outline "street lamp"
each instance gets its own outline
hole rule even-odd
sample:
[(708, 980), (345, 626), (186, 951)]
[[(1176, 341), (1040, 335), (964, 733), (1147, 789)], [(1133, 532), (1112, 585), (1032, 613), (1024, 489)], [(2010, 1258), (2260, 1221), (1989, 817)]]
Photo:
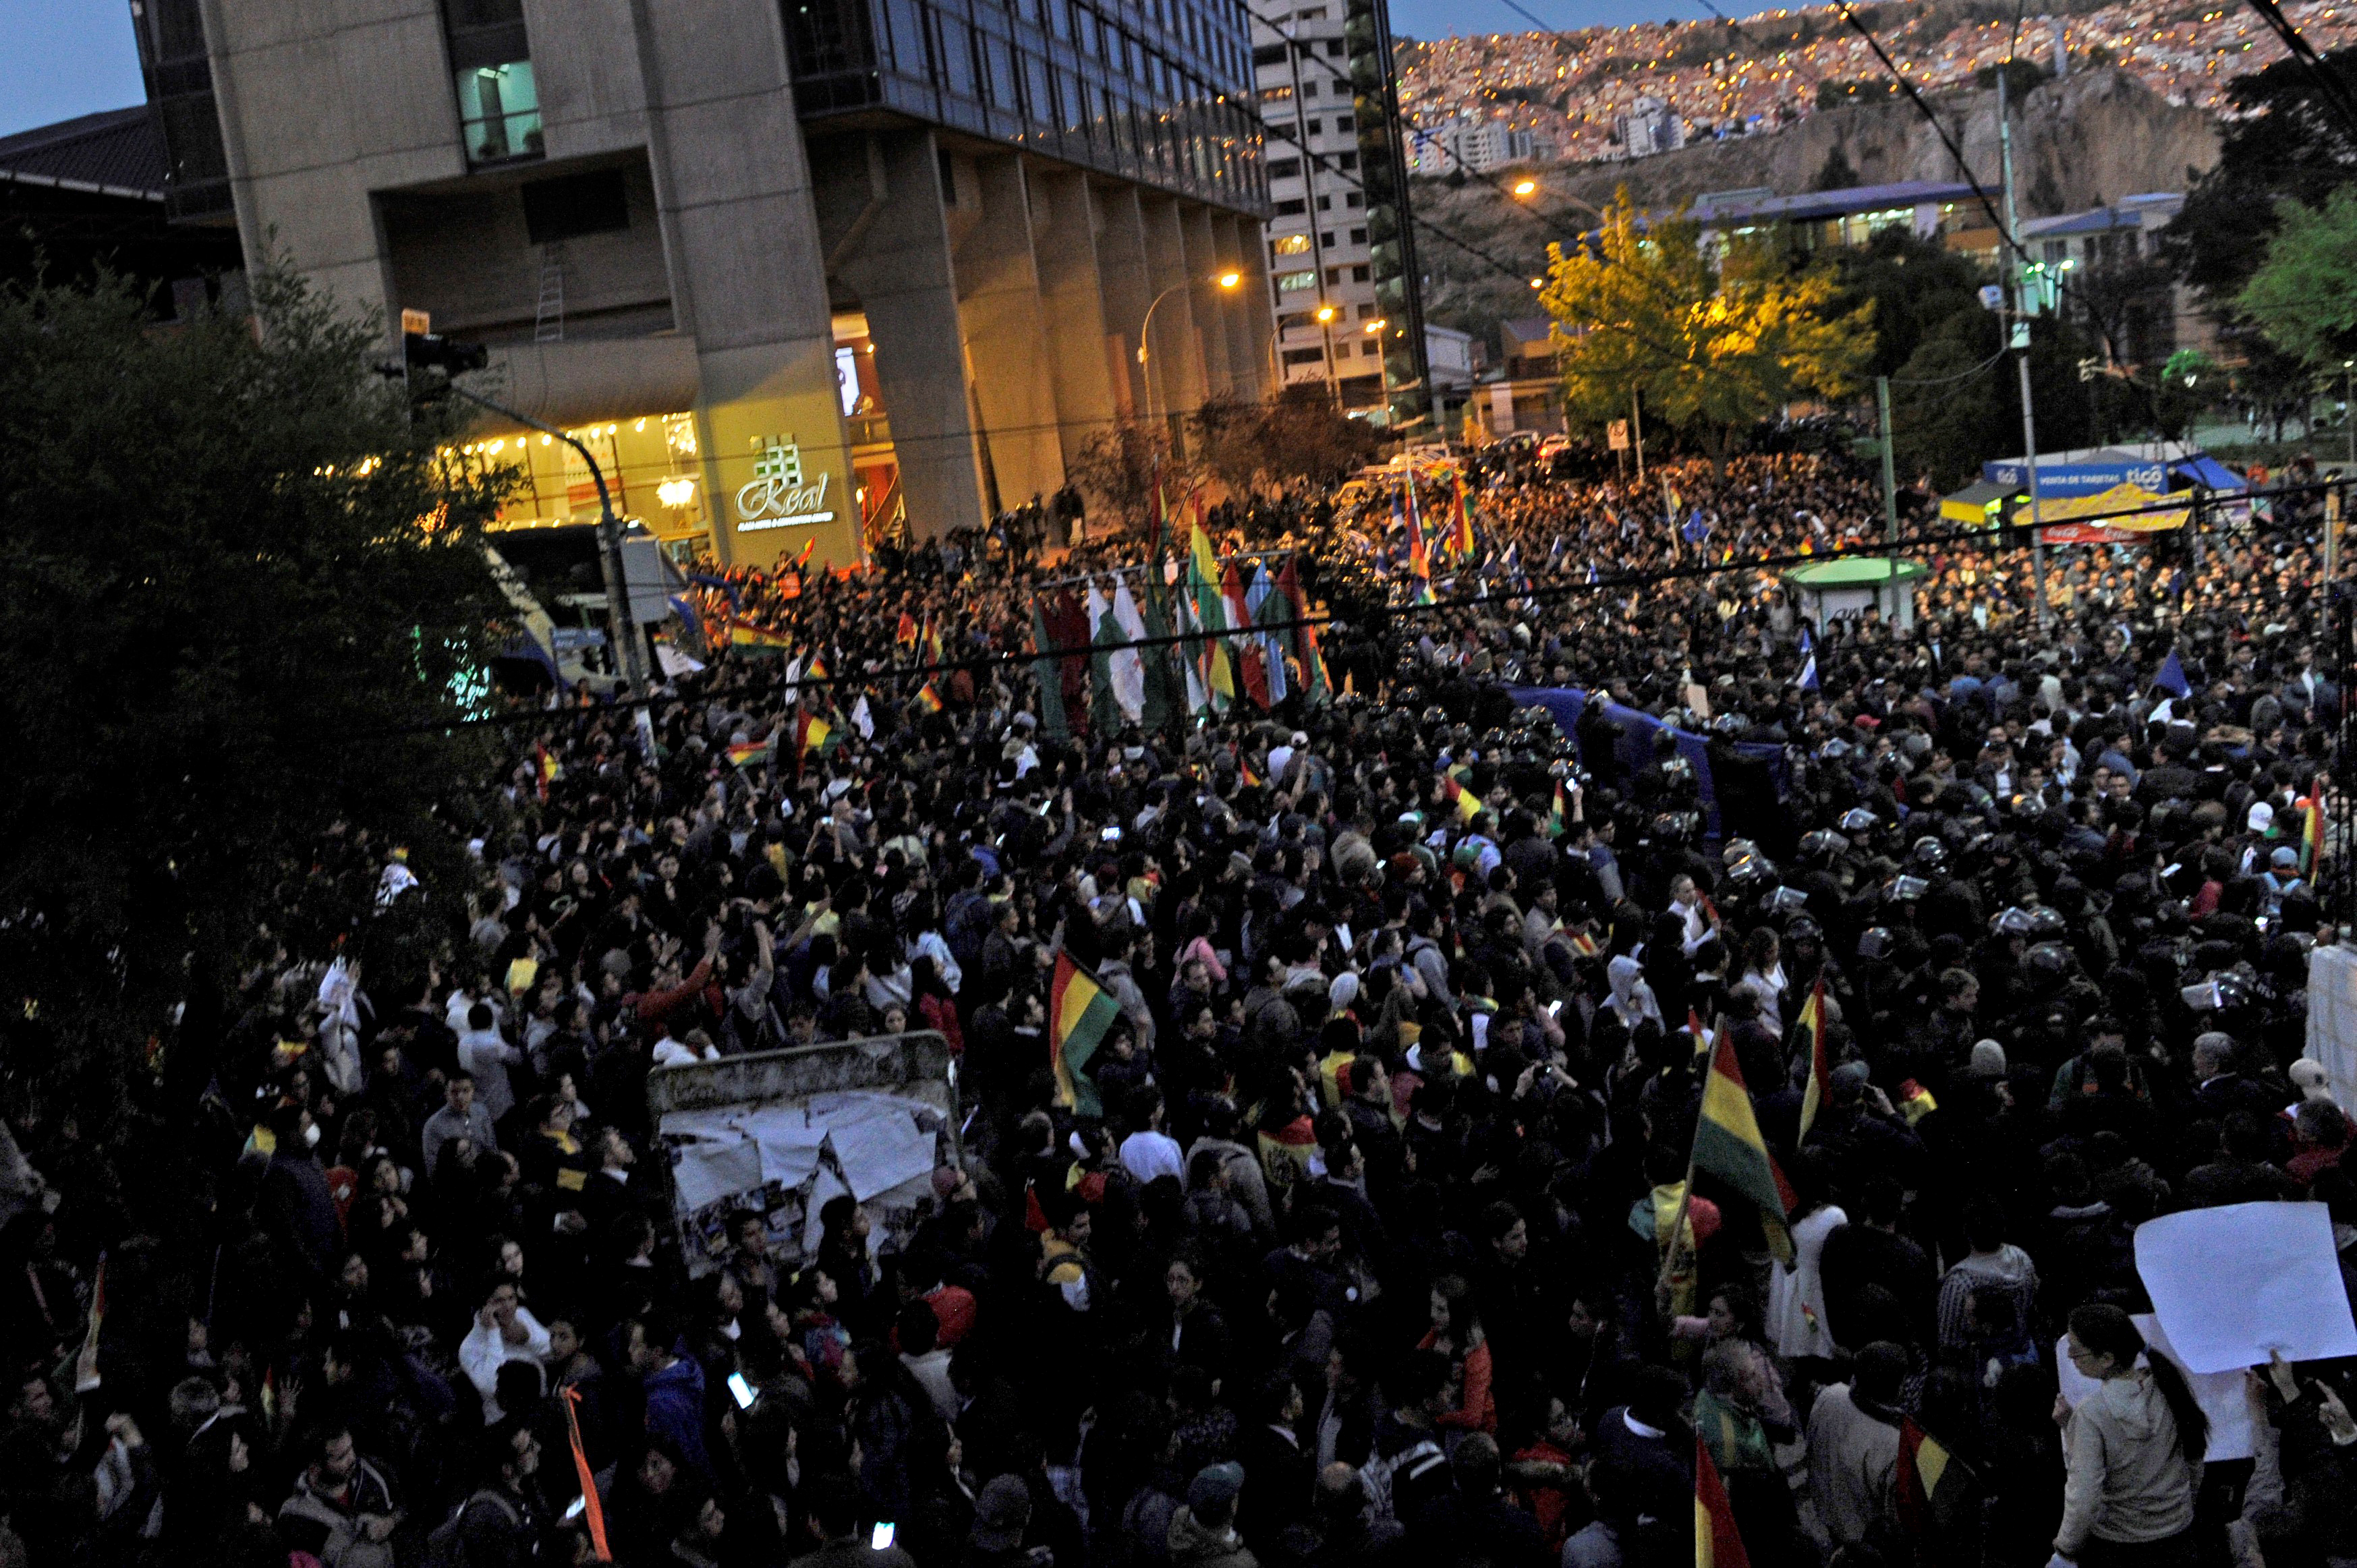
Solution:
[(1150, 327), (1156, 309), (1170, 295), (1186, 290), (1198, 281), (1207, 282), (1225, 291), (1233, 291), (1241, 285), (1243, 275), (1239, 271), (1230, 270), (1202, 280), (1188, 279), (1166, 287), (1150, 302), (1142, 323), (1136, 356), (1145, 381), (1147, 421), (1153, 422), (1153, 389), (1149, 360)]

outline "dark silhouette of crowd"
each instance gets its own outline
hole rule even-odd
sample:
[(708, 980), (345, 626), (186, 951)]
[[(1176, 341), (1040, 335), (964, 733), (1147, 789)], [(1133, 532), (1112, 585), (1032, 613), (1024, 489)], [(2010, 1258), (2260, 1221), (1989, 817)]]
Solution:
[[(2206, 1415), (2140, 1330), (2135, 1227), (2171, 1209), (2274, 1197), (2321, 1204), (2357, 1245), (2351, 1122), (2306, 1046), (2308, 964), (2341, 900), (2334, 760), (2341, 705), (2310, 508), (2129, 551), (2050, 551), (2041, 622), (2022, 551), (1939, 545), (1911, 614), (1819, 621), (1766, 558), (1880, 539), (1882, 497), (1846, 461), (1787, 455), (1655, 470), (1643, 485), (1476, 470), (1472, 553), (1440, 542), (1452, 485), (1428, 476), (1417, 499), (1437, 605), (1419, 598), (1395, 489), (1214, 519), (1220, 544), (1312, 560), (1335, 596), (1320, 682), (1294, 628), (1266, 638), (1287, 695), (1146, 725), (1076, 656), (1079, 701), (1041, 702), (1033, 607), (1112, 593), (1138, 541), (912, 555), (853, 576), (713, 570), (640, 750), (631, 711), (579, 690), (500, 732), (507, 757), (445, 870), (355, 828), (323, 846), (285, 929), (261, 936), (241, 985), (161, 1037), (212, 1064), (190, 1171), (204, 1221), (164, 1234), (129, 1223), (76, 1128), (28, 1113), (0, 1156), (0, 1297), (23, 1375), (10, 1391), (0, 1562), (503, 1568), (527, 1563), (1227, 1568), (1407, 1564), (1661, 1568), (1689, 1550), (1699, 1445), (1756, 1565), (2310, 1564), (2346, 1555), (2350, 1367), (2280, 1365), (2251, 1378), (2249, 1455), (2212, 1456)], [(751, 1208), (715, 1232), (683, 1227), (649, 1082), (734, 1056), (934, 1030), (953, 1058), (963, 1155), (888, 1220), (843, 1194), (785, 1238)], [(1712, 1053), (1733, 1058), (1793, 1194), (1787, 1263), (1750, 1201), (1687, 1165)], [(1050, 1059), (1060, 955), (1101, 983), (1118, 1011), (1069, 1093)], [(732, 622), (776, 634), (778, 650), (729, 646)], [(1829, 1071), (1809, 1096), (1815, 1026)], [(1927, 1485), (1919, 1438), (1949, 1456)]]

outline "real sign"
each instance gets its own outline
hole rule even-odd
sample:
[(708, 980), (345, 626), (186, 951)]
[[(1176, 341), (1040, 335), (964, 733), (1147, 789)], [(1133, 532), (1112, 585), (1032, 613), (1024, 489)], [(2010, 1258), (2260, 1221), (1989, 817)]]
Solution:
[(825, 503), (831, 476), (823, 469), (813, 482), (805, 483), (798, 444), (791, 435), (757, 441), (752, 479), (737, 490), (735, 499), (739, 532), (756, 532), (792, 525), (832, 521), (836, 514)]

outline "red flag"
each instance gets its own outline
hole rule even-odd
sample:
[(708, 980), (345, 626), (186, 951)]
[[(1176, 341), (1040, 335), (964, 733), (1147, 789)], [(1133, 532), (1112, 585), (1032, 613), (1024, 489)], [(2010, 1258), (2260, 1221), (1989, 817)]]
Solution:
[(1749, 1568), (1748, 1555), (1732, 1511), (1732, 1508), (1706, 1444), (1697, 1433), (1695, 1460), (1695, 1532), (1696, 1568)]
[(601, 1563), (612, 1562), (595, 1473), (587, 1456), (577, 1421), (578, 1391), (565, 1386), (559, 1394), (566, 1419), (569, 1444), (580, 1487), (586, 1520), (595, 1557)]

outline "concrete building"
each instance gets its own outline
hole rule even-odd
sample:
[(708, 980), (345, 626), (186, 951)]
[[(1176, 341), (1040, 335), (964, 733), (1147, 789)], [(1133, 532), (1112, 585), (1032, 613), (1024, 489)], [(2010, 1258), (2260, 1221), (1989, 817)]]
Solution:
[[(803, 551), (839, 564), (903, 521), (917, 539), (985, 521), (992, 510), (1056, 491), (1088, 438), (1130, 414), (1174, 419), (1215, 391), (1258, 394), (1272, 324), (1260, 231), (1265, 188), (1240, 0), (817, 0), (783, 6), (759, 0), (136, 0), (143, 56), (170, 153), (171, 209), (188, 221), (233, 218), (251, 258), (272, 253), (351, 307), (428, 311), (435, 331), (493, 346), (482, 391), (592, 439), (627, 510), (669, 539), (709, 538), (724, 562), (762, 562)], [(509, 521), (558, 523), (594, 514), (594, 489), (544, 437), (495, 429), (473, 448), (481, 460), (522, 464), (530, 480)]]
[(1428, 421), (1431, 406), (1413, 225), (1406, 209), (1406, 153), (1391, 129), (1397, 122), (1388, 18), (1383, 0), (1250, 0), (1254, 72), (1268, 149), (1270, 218), (1265, 233), (1276, 330), (1272, 349), (1281, 384), (1323, 383), (1343, 409), (1406, 429)]
[(1512, 128), (1505, 121), (1458, 116), (1429, 128), (1418, 128), (1412, 133), (1411, 170), (1417, 175), (1442, 176), (1459, 170), (1480, 175), (1513, 163), (1533, 161), (1536, 155), (1532, 132)]
[(2020, 231), (2023, 247), (2034, 260), (2029, 282), (2034, 298), (2044, 310), (2062, 308), (2096, 328), (2126, 367), (2158, 369), (2179, 349), (2219, 350), (2215, 326), (2192, 289), (2179, 283), (2158, 257), (2159, 231), (2183, 209), (2183, 193), (2166, 192), (2129, 196), (2112, 205), (2054, 217), (2022, 220)]

